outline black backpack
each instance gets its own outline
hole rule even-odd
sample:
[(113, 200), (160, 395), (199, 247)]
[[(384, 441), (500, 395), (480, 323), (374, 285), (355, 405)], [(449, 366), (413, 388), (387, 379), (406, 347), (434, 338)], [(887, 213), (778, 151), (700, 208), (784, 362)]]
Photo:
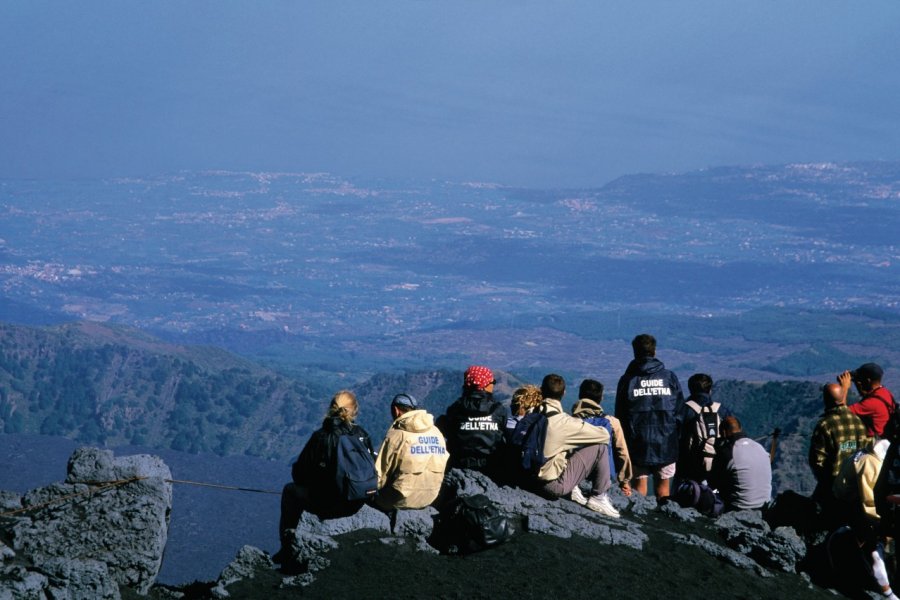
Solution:
[(708, 485), (691, 480), (682, 480), (676, 488), (673, 498), (679, 505), (685, 508), (696, 508), (700, 513), (710, 517), (717, 517), (724, 511), (724, 502), (718, 494), (711, 488)]
[(446, 505), (436, 517), (432, 534), (428, 541), (443, 553), (468, 554), (496, 546), (510, 539), (516, 531), (512, 520), (502, 513), (493, 502), (484, 493), (468, 496), (459, 496)]
[(334, 476), (339, 498), (349, 501), (365, 500), (375, 496), (378, 480), (373, 456), (360, 436), (349, 434), (335, 435), (334, 459), (335, 469)]

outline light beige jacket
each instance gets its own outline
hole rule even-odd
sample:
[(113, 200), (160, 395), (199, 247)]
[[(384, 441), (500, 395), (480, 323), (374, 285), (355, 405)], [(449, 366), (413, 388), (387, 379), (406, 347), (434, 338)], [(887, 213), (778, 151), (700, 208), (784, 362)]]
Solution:
[(393, 422), (378, 452), (376, 463), (379, 490), (375, 501), (382, 509), (419, 509), (430, 505), (436, 498), (440, 490), (447, 461), (449, 457), (444, 437), (434, 424), (433, 417), (423, 409), (409, 411), (401, 415)]
[(872, 446), (845, 459), (833, 484), (833, 493), (837, 499), (860, 504), (867, 518), (871, 521), (876, 522), (880, 520), (875, 507), (874, 487), (880, 473), (885, 455), (889, 444), (888, 440), (882, 439)]
[(609, 434), (605, 428), (593, 426), (585, 422), (581, 419), (570, 416), (563, 411), (560, 401), (553, 399), (544, 399), (543, 407), (546, 411), (558, 413), (548, 417), (546, 436), (544, 446), (544, 455), (547, 460), (538, 473), (538, 478), (543, 481), (552, 481), (558, 478), (567, 466), (569, 451), (593, 444), (600, 444), (607, 445), (609, 441)]
[(610, 423), (612, 431), (612, 449), (616, 470), (616, 479), (620, 485), (631, 480), (633, 476), (633, 469), (623, 430), (619, 419), (603, 411), (599, 403), (590, 399), (580, 399), (573, 407), (573, 416), (584, 419), (594, 416), (601, 416), (607, 419)]

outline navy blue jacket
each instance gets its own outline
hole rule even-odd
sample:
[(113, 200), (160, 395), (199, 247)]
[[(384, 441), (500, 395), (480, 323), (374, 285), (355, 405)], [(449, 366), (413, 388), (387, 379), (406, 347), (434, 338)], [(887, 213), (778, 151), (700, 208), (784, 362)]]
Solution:
[(436, 424), (446, 439), (447, 450), (450, 455), (448, 467), (467, 468), (481, 470), (488, 469), (497, 458), (496, 454), (505, 441), (504, 435), (508, 414), (506, 407), (502, 404), (493, 400), (492, 394), (482, 391), (469, 391), (448, 407), (446, 414), (439, 417)]
[(667, 465), (676, 461), (679, 447), (679, 425), (678, 420), (684, 401), (682, 390), (676, 375), (665, 368), (664, 364), (656, 358), (643, 358), (632, 361), (618, 382), (614, 415), (621, 421), (632, 462), (637, 465), (646, 467)]

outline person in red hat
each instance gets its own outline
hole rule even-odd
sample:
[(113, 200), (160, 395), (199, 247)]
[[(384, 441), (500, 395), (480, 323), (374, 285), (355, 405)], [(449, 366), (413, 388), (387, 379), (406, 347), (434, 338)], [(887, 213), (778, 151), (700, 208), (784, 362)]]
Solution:
[(450, 457), (449, 467), (474, 469), (493, 477), (499, 467), (499, 451), (504, 441), (504, 429), (508, 416), (507, 407), (493, 399), (495, 380), (493, 372), (486, 366), (472, 365), (465, 371), (461, 397), (448, 407), (447, 412), (438, 419), (437, 426), (445, 436)]

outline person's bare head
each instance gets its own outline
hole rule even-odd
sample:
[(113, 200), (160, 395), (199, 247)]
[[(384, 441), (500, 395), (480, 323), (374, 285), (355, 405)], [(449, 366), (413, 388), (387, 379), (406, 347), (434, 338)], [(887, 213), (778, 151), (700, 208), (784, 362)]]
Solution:
[(334, 395), (329, 406), (328, 417), (336, 417), (348, 423), (354, 422), (358, 414), (359, 407), (357, 399), (354, 393), (348, 390), (341, 390)]
[(544, 398), (560, 400), (563, 398), (566, 388), (564, 378), (557, 374), (549, 374), (544, 377), (541, 386), (541, 392)]
[(655, 357), (656, 347), (656, 339), (651, 334), (638, 334), (632, 341), (633, 354), (635, 359), (650, 358)]
[(742, 426), (738, 418), (732, 415), (729, 415), (722, 420), (722, 435), (726, 438), (730, 438), (742, 432)]
[(836, 383), (828, 383), (823, 388), (823, 401), (825, 409), (829, 409), (837, 406), (841, 406), (845, 404), (846, 400), (844, 393), (840, 385)]

